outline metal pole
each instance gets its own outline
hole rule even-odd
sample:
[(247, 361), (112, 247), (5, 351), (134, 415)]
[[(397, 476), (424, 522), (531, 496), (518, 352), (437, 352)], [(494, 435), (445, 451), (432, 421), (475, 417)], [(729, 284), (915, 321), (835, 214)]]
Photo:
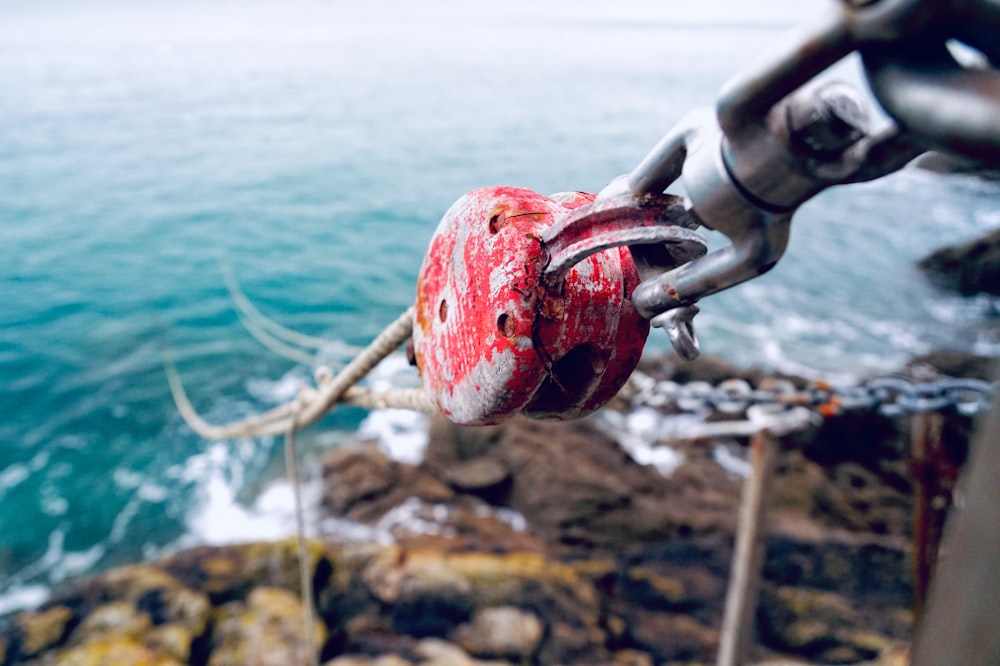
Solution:
[(751, 438), (751, 471), (744, 483), (732, 566), (721, 633), (717, 666), (741, 666), (745, 664), (757, 604), (763, 557), (768, 493), (776, 461), (777, 445), (773, 433), (763, 429)]
[(973, 448), (957, 493), (937, 572), (932, 582), (926, 613), (916, 636), (913, 652), (913, 666), (939, 666), (943, 664), (960, 664), (964, 666), (996, 666), (1000, 661), (1000, 519), (1000, 393), (997, 394), (991, 410), (976, 435)]
[(940, 471), (942, 415), (934, 412), (919, 412), (913, 415), (911, 430), (911, 457), (914, 480), (913, 549), (913, 605), (915, 616), (918, 620), (922, 617), (926, 604), (929, 584), (940, 543), (940, 533), (935, 527), (939, 524), (932, 505), (940, 492)]

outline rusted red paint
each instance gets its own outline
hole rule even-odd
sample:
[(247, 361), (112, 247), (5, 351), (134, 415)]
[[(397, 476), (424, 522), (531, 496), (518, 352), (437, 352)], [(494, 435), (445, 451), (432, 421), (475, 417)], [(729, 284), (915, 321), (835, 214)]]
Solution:
[(540, 236), (571, 210), (594, 200), (594, 195), (579, 193), (560, 195), (558, 201), (523, 188), (497, 187), (474, 190), (461, 198), (446, 212), (432, 240), (418, 279), (414, 352), (425, 388), (440, 411), (458, 424), (495, 424), (519, 412), (542, 417), (572, 418), (592, 412), (616, 394), (637, 364), (649, 330), (649, 323), (634, 310), (629, 299), (640, 278), (627, 248), (614, 248), (593, 254), (572, 268), (560, 284), (544, 286), (540, 276), (549, 258)]

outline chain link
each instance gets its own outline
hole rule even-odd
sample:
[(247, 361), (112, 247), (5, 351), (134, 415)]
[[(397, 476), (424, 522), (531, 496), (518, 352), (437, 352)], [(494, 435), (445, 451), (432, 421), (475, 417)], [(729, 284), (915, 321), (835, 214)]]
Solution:
[(977, 379), (945, 378), (928, 382), (917, 382), (901, 377), (885, 377), (872, 379), (857, 385), (837, 386), (821, 380), (798, 389), (790, 380), (769, 379), (756, 389), (743, 379), (728, 379), (715, 386), (703, 381), (695, 381), (685, 384), (669, 381), (658, 381), (638, 371), (632, 375), (631, 383), (635, 392), (630, 399), (631, 404), (655, 407), (673, 407), (682, 412), (697, 414), (707, 414), (713, 411), (736, 417), (756, 406), (769, 408), (773, 412), (782, 408), (803, 407), (816, 414), (827, 416), (860, 409), (873, 410), (890, 417), (952, 409), (963, 415), (972, 416), (988, 408), (995, 389), (995, 384)]

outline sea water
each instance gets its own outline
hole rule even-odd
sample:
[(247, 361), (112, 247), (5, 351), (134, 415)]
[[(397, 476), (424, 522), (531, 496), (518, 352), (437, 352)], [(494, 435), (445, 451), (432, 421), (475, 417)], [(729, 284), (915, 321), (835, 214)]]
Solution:
[[(660, 2), (341, 2), (43, 2), (0, 5), (0, 522), (0, 614), (41, 602), (53, 585), (81, 575), (189, 545), (275, 537), (292, 529), (290, 489), (281, 483), (280, 440), (203, 441), (183, 424), (170, 398), (162, 366), (164, 354), (175, 361), (197, 409), (213, 423), (246, 417), (287, 399), (310, 378), (310, 369), (271, 354), (241, 327), (219, 267), (229, 266), (259, 309), (287, 326), (330, 339), (334, 366), (371, 338), (413, 301), (415, 276), (440, 214), (465, 191), (484, 185), (515, 184), (546, 193), (575, 189), (595, 191), (632, 167), (670, 126), (694, 107), (711, 105), (722, 82), (796, 23), (824, 8), (825, 2), (705, 0), (692, 7)], [(910, 170), (880, 182), (828, 191), (799, 211), (786, 258), (768, 276), (705, 301), (697, 324), (705, 351), (731, 360), (817, 376), (852, 376), (892, 371), (912, 355), (943, 346), (993, 353), (998, 345), (982, 321), (995, 310), (991, 299), (966, 300), (938, 292), (912, 267), (915, 260), (939, 246), (968, 240), (1000, 225), (997, 188), (974, 178)], [(341, 409), (303, 434), (309, 499), (317, 496), (315, 457), (360, 429), (411, 460), (420, 453), (422, 422), (402, 413)], [(654, 331), (649, 348), (663, 354), (668, 344)], [(397, 376), (398, 357), (382, 374)]]

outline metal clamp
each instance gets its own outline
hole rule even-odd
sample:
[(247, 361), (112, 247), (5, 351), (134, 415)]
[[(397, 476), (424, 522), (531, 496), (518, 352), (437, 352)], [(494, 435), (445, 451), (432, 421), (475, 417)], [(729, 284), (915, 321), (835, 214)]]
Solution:
[[(684, 186), (686, 212), (706, 227), (722, 232), (732, 244), (645, 280), (633, 293), (633, 304), (643, 316), (669, 324), (675, 348), (686, 358), (697, 356), (690, 316), (678, 327), (678, 316), (663, 319), (664, 314), (765, 273), (779, 261), (787, 245), (792, 216), (799, 206), (829, 186), (876, 179), (898, 170), (927, 149), (943, 150), (982, 160), (1000, 161), (1000, 75), (994, 68), (1000, 60), (1000, 2), (993, 0), (843, 0), (829, 12), (790, 35), (785, 42), (729, 81), (721, 91), (715, 111), (699, 110), (682, 119), (626, 178), (627, 187), (636, 196), (661, 193), (676, 181)], [(896, 124), (875, 133), (861, 95), (843, 83), (807, 86), (815, 77), (855, 50), (860, 52), (873, 93)], [(954, 40), (978, 50), (987, 62), (981, 66), (963, 65), (948, 51), (947, 43)]]

